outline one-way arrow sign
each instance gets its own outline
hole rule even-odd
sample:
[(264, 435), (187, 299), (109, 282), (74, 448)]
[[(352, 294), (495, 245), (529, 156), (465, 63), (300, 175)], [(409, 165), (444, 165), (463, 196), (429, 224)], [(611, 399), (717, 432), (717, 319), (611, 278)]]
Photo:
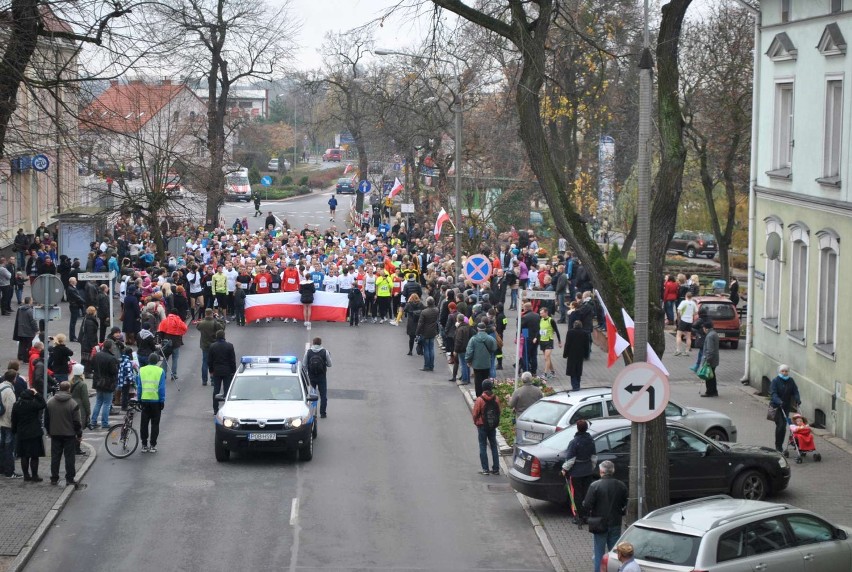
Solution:
[(645, 362), (637, 362), (626, 367), (617, 377), (613, 385), (613, 403), (620, 414), (633, 422), (647, 422), (659, 416), (668, 404), (670, 388), (667, 377), (656, 367)]

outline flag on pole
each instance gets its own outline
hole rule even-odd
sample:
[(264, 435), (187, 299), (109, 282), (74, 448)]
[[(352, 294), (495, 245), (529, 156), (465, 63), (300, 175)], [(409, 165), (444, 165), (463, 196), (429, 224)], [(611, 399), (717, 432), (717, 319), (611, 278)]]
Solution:
[(448, 214), (443, 207), (439, 212), (434, 228), (434, 234), (436, 239), (440, 237), (442, 229), (443, 224), (451, 219)]
[[(667, 369), (649, 343), (647, 343), (646, 354), (646, 361), (660, 369), (667, 377), (670, 375)], [(623, 307), (622, 312), (630, 344), (635, 347), (635, 323)]]
[(403, 185), (398, 178), (395, 178), (394, 184), (389, 193), (388, 198), (393, 198), (403, 190)]
[(611, 367), (622, 353), (630, 346), (629, 342), (620, 336), (608, 310), (598, 291), (595, 289), (595, 294), (605, 314), (608, 348), (608, 367)]
[(348, 163), (345, 168), (344, 171), (344, 175), (349, 173), (352, 169), (353, 167), (351, 163)]

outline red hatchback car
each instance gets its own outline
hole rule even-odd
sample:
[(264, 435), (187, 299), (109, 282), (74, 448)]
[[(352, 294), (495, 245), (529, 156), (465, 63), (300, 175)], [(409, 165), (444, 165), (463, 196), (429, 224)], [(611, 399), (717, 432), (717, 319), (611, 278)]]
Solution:
[(703, 308), (707, 308), (708, 318), (713, 322), (713, 326), (719, 336), (721, 343), (728, 343), (730, 348), (734, 349), (738, 348), (738, 344), (740, 337), (740, 319), (736, 308), (732, 301), (726, 296), (707, 295), (694, 297), (693, 300), (697, 303), (699, 311)]
[(340, 162), (342, 159), (342, 150), (335, 148), (328, 148), (322, 157), (323, 161), (333, 161)]

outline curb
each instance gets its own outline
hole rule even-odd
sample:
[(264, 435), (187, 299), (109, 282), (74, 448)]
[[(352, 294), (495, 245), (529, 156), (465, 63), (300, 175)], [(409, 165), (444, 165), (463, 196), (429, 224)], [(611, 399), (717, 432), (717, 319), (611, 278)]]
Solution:
[[(41, 541), (47, 533), (49, 529), (71, 497), (71, 495), (76, 489), (73, 487), (66, 486), (59, 498), (44, 518), (18, 555), (12, 562), (7, 572), (18, 572), (23, 569), (26, 564)], [(87, 458), (79, 470), (76, 476), (78, 481), (83, 478), (96, 459), (97, 454), (95, 448), (84, 441), (80, 446), (88, 449)]]
[[(515, 495), (519, 503), (527, 516), (540, 543), (552, 565), (555, 572), (566, 572), (566, 568), (562, 564), (548, 536), (544, 526), (535, 515), (533, 510), (527, 499), (521, 494), (516, 492)], [(505, 458), (505, 451), (512, 451), (501, 434), (498, 430), (497, 435), (498, 446), (500, 450), (500, 465), (504, 474), (508, 475), (508, 468)], [(471, 396), (467, 385), (463, 386), (456, 386), (462, 394), (468, 407), (472, 412), (474, 402)]]

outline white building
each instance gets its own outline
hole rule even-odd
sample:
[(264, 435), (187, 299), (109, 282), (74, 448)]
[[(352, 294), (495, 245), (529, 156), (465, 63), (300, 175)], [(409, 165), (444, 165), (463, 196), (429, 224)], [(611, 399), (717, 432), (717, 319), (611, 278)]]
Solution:
[(852, 122), (852, 90), (846, 76), (852, 77), (852, 54), (847, 54), (847, 39), (852, 38), (852, 0), (761, 0), (760, 9), (761, 22), (755, 95), (758, 104), (755, 156), (754, 212), (751, 260), (755, 264), (748, 301), (753, 313), (752, 345), (748, 349), (748, 377), (756, 387), (776, 376), (779, 364), (787, 363), (799, 386), (806, 416), (846, 439), (852, 439), (852, 352), (852, 323), (843, 321), (842, 316), (852, 314), (852, 298), (843, 295), (840, 287), (852, 278), (852, 237), (852, 144)]

